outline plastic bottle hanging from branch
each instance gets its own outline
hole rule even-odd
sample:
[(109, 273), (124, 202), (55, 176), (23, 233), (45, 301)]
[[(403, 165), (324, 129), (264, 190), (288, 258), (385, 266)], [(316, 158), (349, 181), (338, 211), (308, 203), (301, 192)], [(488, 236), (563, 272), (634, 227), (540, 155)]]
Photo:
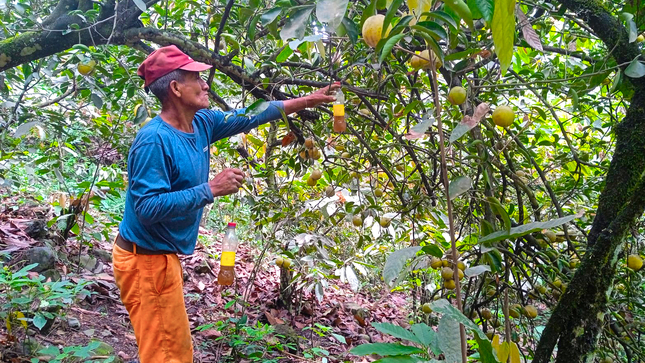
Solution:
[(346, 128), (345, 109), (344, 105), (345, 101), (344, 95), (341, 89), (336, 90), (336, 99), (333, 104), (333, 110), (334, 120), (333, 129), (335, 133), (341, 133), (345, 132)]
[(234, 281), (235, 275), (234, 269), (235, 263), (236, 250), (238, 245), (238, 239), (235, 232), (236, 223), (229, 223), (226, 234), (222, 242), (222, 252), (220, 266), (220, 270), (218, 276), (218, 284), (226, 286), (232, 285)]

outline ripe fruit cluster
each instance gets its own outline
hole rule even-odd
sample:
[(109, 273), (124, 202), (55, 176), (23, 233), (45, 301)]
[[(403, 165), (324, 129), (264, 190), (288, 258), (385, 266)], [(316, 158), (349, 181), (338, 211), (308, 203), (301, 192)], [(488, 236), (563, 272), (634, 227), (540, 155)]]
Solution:
[(300, 152), (300, 157), (305, 160), (309, 159), (318, 160), (322, 155), (320, 151), (315, 145), (314, 139), (308, 138), (305, 141), (305, 149)]
[[(452, 262), (446, 259), (440, 259), (436, 257), (431, 257), (431, 267), (435, 269), (442, 268), (441, 272), (441, 276), (444, 281), (443, 282), (444, 288), (451, 290), (455, 288), (456, 286), (454, 279), (454, 270), (451, 268)], [(464, 278), (464, 270), (466, 269), (466, 265), (462, 261), (458, 261), (457, 265), (458, 269), (458, 275), (460, 280)]]
[(278, 256), (280, 257), (277, 257), (275, 262), (277, 266), (281, 267), (288, 268), (290, 267), (292, 263), (290, 259), (289, 258)]

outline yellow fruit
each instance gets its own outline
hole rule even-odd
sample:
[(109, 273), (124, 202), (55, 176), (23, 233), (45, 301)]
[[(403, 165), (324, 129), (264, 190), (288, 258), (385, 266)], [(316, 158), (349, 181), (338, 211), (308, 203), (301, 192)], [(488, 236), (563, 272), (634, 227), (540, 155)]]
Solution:
[(307, 184), (310, 186), (315, 186), (317, 184), (317, 180), (312, 178), (311, 175), (307, 180)]
[(277, 257), (275, 262), (277, 266), (282, 266), (284, 261), (283, 257)]
[(396, 170), (400, 171), (404, 171), (405, 169), (405, 167), (401, 164), (397, 164), (395, 168), (396, 168)]
[(352, 172), (351, 173), (351, 177), (355, 179), (359, 179), (360, 178), (360, 174), (358, 172), (354, 171)]
[(333, 197), (335, 195), (335, 191), (333, 186), (329, 185), (331, 186), (327, 186), (326, 190), (325, 188), (325, 193), (327, 197)]
[(538, 313), (537, 309), (535, 306), (531, 305), (526, 305), (523, 310), (525, 316), (529, 318), (529, 319), (533, 319), (537, 317)]
[(334, 146), (336, 147), (334, 147), (336, 151), (344, 151), (345, 149), (344, 145), (338, 144), (336, 145)]
[(444, 259), (442, 259), (442, 266), (446, 267), (450, 266), (450, 262), (448, 260)]
[(96, 65), (96, 61), (92, 59), (93, 60), (91, 60), (87, 62), (78, 64), (77, 69), (80, 74), (84, 75), (88, 75), (94, 70)]
[(343, 152), (341, 156), (343, 158), (348, 158), (350, 157), (350, 153), (347, 152)]
[(320, 159), (321, 155), (321, 153), (319, 149), (314, 147), (311, 151), (310, 157), (313, 159), (317, 160)]
[[(383, 23), (385, 19), (385, 16), (381, 14), (377, 14), (370, 17), (364, 22), (362, 29), (362, 35), (365, 41), (370, 47), (375, 48), (378, 42), (382, 39), (381, 35), (383, 27)], [(386, 31), (385, 36), (387, 37), (391, 29), (391, 24)]]
[(632, 254), (628, 256), (627, 261), (627, 266), (631, 269), (635, 271), (639, 271), (643, 266), (643, 260), (640, 256), (635, 254)]
[(380, 222), (381, 227), (385, 228), (389, 227), (391, 223), (391, 219), (383, 216), (380, 219), (379, 224)]
[(363, 221), (360, 215), (357, 214), (353, 216), (352, 221), (353, 225), (357, 227), (359, 227), (363, 225)]
[(638, 41), (636, 42), (645, 42), (645, 35), (641, 34), (639, 35), (638, 35), (636, 40)]
[(319, 180), (322, 176), (322, 171), (318, 170), (314, 170), (311, 174), (311, 176), (310, 177), (315, 180)]
[(519, 318), (522, 308), (519, 304), (513, 304), (509, 309), (509, 315), (514, 318)]
[(514, 112), (511, 107), (504, 105), (505, 106), (500, 106), (496, 108), (492, 115), (493, 122), (498, 126), (503, 127), (507, 127), (513, 124), (513, 119), (514, 121), (515, 116)]
[(606, 357), (602, 359), (601, 358), (600, 363), (613, 363), (613, 359), (610, 357)]
[(371, 112), (366, 108), (362, 108), (358, 110), (358, 113), (362, 115), (367, 117), (371, 116)]
[(569, 263), (570, 268), (573, 269), (577, 267), (580, 263), (579, 259), (578, 259), (574, 257), (574, 258), (571, 259)]
[(379, 197), (383, 196), (383, 190), (380, 188), (376, 188), (374, 191), (374, 195), (377, 197)]
[(284, 258), (283, 262), (282, 267), (287, 268), (289, 268), (290, 267), (292, 262), (291, 261), (290, 259), (286, 258)]
[(311, 149), (315, 146), (313, 139), (309, 138), (307, 138), (304, 144), (306, 148)]
[(422, 311), (427, 314), (430, 314), (432, 311), (431, 307), (429, 303), (426, 303), (422, 305)]
[(486, 309), (484, 309), (481, 311), (481, 315), (484, 319), (489, 320), (492, 318), (492, 314), (491, 314), (490, 310)]
[(456, 271), (458, 271), (458, 275), (460, 280), (464, 278), (464, 274), (463, 270), (459, 269)]
[(448, 280), (452, 279), (454, 275), (454, 271), (449, 267), (444, 267), (442, 270), (441, 275), (443, 279)]
[(466, 99), (467, 94), (465, 89), (462, 87), (458, 86), (456, 87), (452, 87), (449, 92), (448, 97), (449, 102), (454, 105), (460, 105), (464, 103)]
[(438, 258), (433, 256), (432, 258), (431, 256), (431, 267), (435, 269), (437, 269), (443, 266), (442, 263), (441, 259)]
[(541, 285), (537, 285), (539, 286), (536, 286), (536, 290), (541, 294), (545, 294), (547, 290), (545, 286)]
[(544, 236), (548, 238), (551, 243), (552, 243), (556, 242), (557, 238), (557, 236), (553, 231), (549, 230), (545, 230), (542, 232)]
[(459, 269), (463, 271), (464, 270), (466, 269), (466, 266), (464, 262), (463, 261), (459, 261), (457, 265)]
[[(428, 49), (422, 51), (417, 55), (413, 55), (410, 61), (411, 68), (420, 69), (430, 69), (430, 53)], [(433, 53), (435, 64), (435, 69), (439, 68), (443, 65), (440, 59)]]
[(308, 157), (308, 152), (304, 150), (300, 152), (299, 155), (302, 159), (307, 159)]
[(454, 280), (445, 280), (444, 282), (444, 286), (445, 288), (450, 290), (455, 289), (456, 285)]

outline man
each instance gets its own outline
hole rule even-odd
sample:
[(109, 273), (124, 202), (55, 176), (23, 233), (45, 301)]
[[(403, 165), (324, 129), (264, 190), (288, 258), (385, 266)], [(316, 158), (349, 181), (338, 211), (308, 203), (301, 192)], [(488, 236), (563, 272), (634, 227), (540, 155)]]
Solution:
[(257, 116), (249, 118), (241, 116), (243, 109), (232, 112), (229, 117), (223, 112), (209, 109), (208, 86), (198, 73), (210, 69), (210, 65), (194, 61), (175, 46), (167, 46), (150, 53), (137, 72), (145, 81), (145, 86), (161, 101), (162, 112), (139, 131), (130, 149), (128, 161), (129, 184), (126, 196), (125, 211), (113, 249), (113, 264), (115, 279), (123, 302), (129, 313), (139, 348), (140, 363), (193, 363), (193, 352), (189, 323), (184, 303), (182, 270), (177, 254), (190, 254), (194, 252), (203, 206), (213, 202), (214, 197), (237, 193), (244, 179), (243, 171), (236, 169), (225, 169), (209, 181), (210, 150), (209, 145), (219, 140), (254, 128), (264, 123), (281, 117), (280, 108), (287, 114), (335, 100), (327, 92), (339, 88), (337, 84), (319, 90), (307, 96), (282, 102), (271, 102), (269, 108)]

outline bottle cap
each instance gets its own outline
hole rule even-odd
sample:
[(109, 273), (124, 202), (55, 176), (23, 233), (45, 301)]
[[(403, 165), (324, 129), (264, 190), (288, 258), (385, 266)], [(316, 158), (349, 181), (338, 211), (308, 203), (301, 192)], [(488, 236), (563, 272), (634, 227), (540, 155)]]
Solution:
[(228, 225), (230, 227), (236, 227), (236, 223), (234, 222), (229, 222)]

